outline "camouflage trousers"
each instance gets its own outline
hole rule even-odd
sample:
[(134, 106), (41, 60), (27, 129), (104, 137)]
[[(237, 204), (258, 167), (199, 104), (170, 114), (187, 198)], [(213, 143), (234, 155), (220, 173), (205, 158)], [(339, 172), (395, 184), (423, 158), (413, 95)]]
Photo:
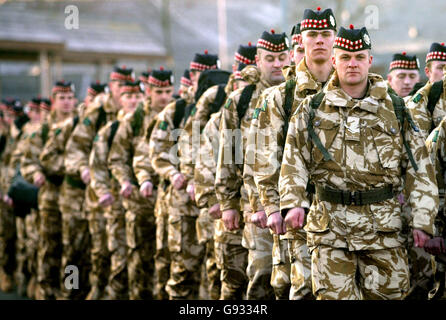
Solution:
[(25, 244), (27, 261), (26, 260), (27, 269), (29, 273), (30, 277), (27, 290), (27, 295), (30, 299), (35, 297), (35, 287), (37, 279), (37, 252), (39, 237), (39, 232), (38, 228), (39, 224), (39, 214), (37, 210), (32, 209), (30, 213), (26, 216), (25, 220), (26, 240)]
[(312, 249), (312, 273), (313, 293), (318, 300), (358, 300), (362, 299), (367, 300), (378, 300), (385, 299), (400, 300), (404, 298), (409, 289), (409, 269), (406, 249), (402, 247), (378, 250), (348, 251), (347, 249), (335, 248), (321, 245)]
[(409, 225), (409, 221), (411, 221), (411, 209), (407, 202), (402, 206), (402, 211), (404, 227), (403, 227), (406, 231), (405, 235), (407, 239), (406, 247), (408, 254), (410, 277), (410, 289), (406, 299), (413, 300), (417, 300), (421, 299), (424, 300), (428, 298), (429, 292), (433, 285), (434, 280), (430, 254), (426, 252), (423, 248), (415, 248), (412, 230)]
[(291, 268), (290, 257), (288, 249), (288, 244), (287, 240), (281, 240), (279, 235), (273, 234), (272, 259), (271, 287), (273, 287), (275, 295), (277, 300), (290, 300), (290, 289), (291, 285), (290, 276)]
[(0, 204), (0, 272), (12, 279), (16, 265), (15, 256), (16, 236), (16, 232), (15, 217), (11, 209), (6, 207), (4, 204)]
[(169, 210), (168, 225), (168, 244), (171, 260), (170, 277), (166, 285), (166, 290), (169, 295), (169, 299), (197, 299), (200, 280), (200, 273), (205, 247), (198, 243), (196, 228), (196, 221), (200, 211), (190, 199), (185, 189), (177, 190), (170, 185), (168, 191)]
[(154, 266), (155, 244), (156, 236), (154, 212), (154, 208), (156, 196), (156, 191), (149, 200), (141, 196), (138, 189), (134, 187), (130, 199), (123, 199), (123, 204), (126, 211), (125, 215), (126, 233), (126, 237), (128, 250), (127, 255), (129, 287), (129, 297), (131, 300), (142, 299), (153, 299), (153, 282)]
[(239, 244), (224, 243), (215, 241), (214, 244), (215, 254), (217, 266), (220, 270), (221, 289), (220, 300), (242, 300), (245, 294), (248, 281), (246, 274), (246, 270), (248, 254), (248, 250)]
[(111, 207), (107, 208), (105, 216), (107, 217), (106, 225), (107, 243), (107, 247), (110, 254), (110, 273), (106, 290), (106, 299), (115, 300), (124, 300), (129, 298), (127, 261), (127, 251), (128, 251), (126, 235), (125, 212), (121, 199), (117, 196), (115, 201)]
[(91, 238), (91, 248), (90, 252), (91, 268), (89, 279), (92, 290), (96, 290), (98, 297), (91, 296), (91, 298), (95, 298), (99, 299), (104, 293), (105, 288), (107, 285), (110, 274), (110, 254), (107, 245), (107, 233), (106, 231), (107, 219), (105, 215), (106, 210), (100, 207), (95, 207), (90, 209), (88, 216), (89, 231)]
[[(88, 225), (88, 221), (84, 207), (85, 189), (74, 187), (65, 182), (61, 185), (59, 207), (62, 214), (62, 241), (63, 245), (61, 265), (61, 293), (63, 298), (68, 299), (84, 300), (90, 289), (89, 276), (91, 268), (90, 253), (91, 240)], [(77, 268), (79, 277), (79, 284), (78, 289), (74, 289), (66, 284), (67, 279), (66, 275), (72, 274), (68, 270), (73, 266)]]
[(169, 296), (165, 289), (165, 287), (170, 276), (170, 255), (168, 247), (168, 201), (166, 197), (168, 193), (163, 190), (161, 183), (158, 191), (155, 209), (156, 239), (155, 267), (154, 286), (154, 298), (160, 300), (165, 300), (169, 298)]
[(18, 292), (20, 295), (24, 295), (27, 283), (30, 279), (30, 275), (27, 263), (28, 260), (26, 244), (27, 246), (27, 235), (25, 221), (25, 217), (16, 217), (16, 247), (15, 245), (16, 253), (16, 268), (14, 276), (15, 282), (17, 286)]
[(290, 274), (291, 286), (289, 300), (300, 300), (304, 299), (309, 300), (313, 300), (314, 298), (312, 291), (311, 268), (311, 259), (307, 245), (306, 240), (298, 238), (294, 239), (280, 240), (281, 244), (286, 240), (288, 243), (288, 251), (291, 264), (290, 267)]
[(200, 299), (206, 299), (219, 300), (221, 288), (220, 273), (220, 269), (218, 269), (215, 256), (214, 241), (214, 220), (209, 216), (207, 208), (202, 208), (196, 222), (196, 229), (198, 242), (206, 247), (201, 275), (200, 287), (202, 294), (200, 292)]
[(271, 285), (272, 261), (272, 250), (273, 240), (271, 232), (268, 228), (262, 229), (256, 226), (252, 223), (248, 222), (244, 226), (242, 245), (249, 250), (248, 257), (248, 263), (246, 271), (249, 280), (247, 290), (246, 298), (249, 300), (266, 300), (274, 298), (274, 291)]

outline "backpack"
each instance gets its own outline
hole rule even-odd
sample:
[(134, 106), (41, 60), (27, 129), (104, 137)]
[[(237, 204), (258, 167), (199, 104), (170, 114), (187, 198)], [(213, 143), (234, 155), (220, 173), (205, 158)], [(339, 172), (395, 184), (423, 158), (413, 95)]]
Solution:
[(198, 82), (198, 87), (194, 97), (195, 101), (197, 102), (204, 92), (213, 86), (223, 84), (227, 84), (228, 81), (231, 74), (230, 72), (223, 70), (206, 70), (201, 73)]
[(256, 88), (256, 84), (250, 84), (245, 87), (241, 93), (241, 95), (239, 101), (237, 105), (237, 112), (239, 120), (239, 128), (241, 123), (241, 122), (248, 109), (253, 93)]

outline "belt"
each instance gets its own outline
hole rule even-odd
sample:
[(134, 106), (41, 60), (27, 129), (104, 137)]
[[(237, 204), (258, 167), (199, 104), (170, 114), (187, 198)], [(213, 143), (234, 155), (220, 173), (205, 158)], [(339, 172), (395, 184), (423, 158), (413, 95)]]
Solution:
[(85, 189), (86, 187), (86, 186), (83, 182), (83, 181), (79, 179), (69, 175), (66, 175), (65, 177), (65, 181), (71, 186), (75, 188), (81, 189)]
[(47, 180), (53, 184), (57, 186), (59, 186), (63, 183), (64, 177), (63, 175), (49, 175), (45, 174), (45, 176), (46, 180)]
[(316, 186), (316, 193), (319, 200), (324, 201), (345, 205), (355, 205), (359, 206), (364, 205), (381, 202), (390, 199), (394, 197), (393, 186), (389, 184), (388, 186), (381, 188), (363, 191), (349, 191), (339, 190), (333, 189), (328, 187)]

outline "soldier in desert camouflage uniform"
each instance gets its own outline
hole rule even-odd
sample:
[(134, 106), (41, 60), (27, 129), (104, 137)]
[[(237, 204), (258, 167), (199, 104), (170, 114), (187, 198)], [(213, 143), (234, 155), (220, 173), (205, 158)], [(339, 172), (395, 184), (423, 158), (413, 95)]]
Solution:
[[(58, 204), (59, 192), (60, 187), (63, 181), (64, 172), (63, 155), (65, 148), (64, 140), (58, 137), (67, 121), (73, 121), (75, 103), (74, 94), (74, 89), (70, 83), (62, 81), (56, 83), (52, 91), (52, 104), (54, 115), (54, 121), (48, 122), (49, 128), (48, 137), (39, 156), (39, 163), (34, 162), (30, 165), (34, 167), (35, 172), (32, 175), (34, 184), (40, 187), (38, 199), (39, 209), (39, 229), (38, 260), (37, 264), (38, 270), (38, 274), (36, 292), (36, 299), (54, 299), (59, 297), (60, 280), (61, 270), (60, 271), (62, 248), (62, 236), (61, 238), (62, 226), (61, 215)], [(34, 137), (31, 143), (35, 144), (36, 150), (40, 147), (39, 143), (42, 143), (42, 137)]]
[(119, 101), (121, 108), (117, 116), (117, 120), (111, 121), (98, 131), (97, 136), (94, 140), (89, 160), (89, 166), (91, 174), (91, 191), (97, 199), (98, 205), (95, 209), (99, 211), (97, 216), (105, 219), (96, 218), (96, 223), (90, 224), (90, 232), (92, 236), (92, 250), (92, 254), (100, 257), (95, 274), (98, 278), (97, 285), (98, 290), (88, 298), (93, 299), (128, 299), (127, 251), (127, 246), (125, 232), (125, 212), (119, 192), (120, 187), (118, 181), (112, 177), (107, 164), (109, 151), (120, 123), (126, 114), (134, 111), (142, 99), (141, 89), (138, 82), (126, 82), (120, 85), (120, 96)]
[[(311, 299), (313, 296), (311, 292), (311, 263), (306, 244), (306, 234), (304, 230), (286, 230), (279, 208), (280, 202), (278, 188), (278, 183), (281, 161), (288, 123), (291, 116), (306, 96), (320, 91), (332, 72), (331, 51), (335, 37), (336, 23), (332, 10), (327, 8), (325, 11), (306, 9), (302, 20), (303, 28), (301, 23), (296, 26), (300, 31), (300, 35), (295, 37), (295, 42), (302, 44), (305, 51), (305, 58), (295, 66), (284, 69), (284, 74), (287, 81), (279, 86), (266, 90), (260, 103), (258, 121), (253, 121), (250, 134), (256, 135), (255, 141), (262, 152), (257, 153), (256, 162), (254, 166), (254, 176), (258, 189), (260, 200), (268, 217), (267, 224), (275, 234), (273, 249), (273, 261), (272, 284), (283, 300), (286, 298), (286, 285), (288, 278), (291, 284), (289, 295), (289, 299)], [(305, 24), (306, 19), (312, 19), (318, 21), (328, 20), (328, 24), (317, 23), (313, 25)], [(293, 56), (298, 56), (299, 45), (295, 44)], [(258, 127), (258, 131), (255, 130), (255, 123)], [(289, 266), (287, 260), (292, 262)]]
[[(403, 99), (387, 94), (387, 87), (381, 76), (368, 73), (372, 60), (370, 53), (371, 42), (366, 28), (356, 29), (350, 24), (350, 30), (341, 28), (335, 40), (333, 61), (336, 71), (322, 92), (306, 98), (291, 118), (285, 146), (279, 182), (280, 208), (288, 226), (292, 228), (302, 228), (306, 220), (307, 243), (312, 255), (312, 271), (313, 293), (318, 299), (403, 299), (409, 289), (409, 273), (406, 250), (400, 233), (402, 224), (401, 207), (397, 199), (405, 175), (405, 185), (412, 207), (413, 217), (412, 226), (416, 245), (422, 247), (433, 231), (433, 223), (438, 205), (438, 191), (432, 166), (423, 139), (413, 121), (407, 116)], [(310, 180), (315, 186), (315, 198), (311, 206), (307, 194), (307, 185)]]
[[(80, 183), (81, 182), (87, 186), (86, 197), (86, 205), (83, 216), (80, 220), (88, 219), (88, 229), (94, 229), (98, 227), (92, 225), (96, 223), (99, 224), (105, 222), (102, 211), (96, 209), (98, 203), (89, 187), (90, 177), (88, 162), (92, 144), (95, 137), (100, 128), (104, 126), (107, 122), (115, 120), (120, 107), (119, 104), (119, 86), (125, 81), (133, 79), (132, 74), (133, 70), (124, 66), (120, 67), (115, 67), (113, 72), (110, 75), (110, 80), (108, 84), (110, 92), (98, 95), (84, 112), (72, 134), (66, 148), (66, 157), (67, 173), (73, 178)], [(87, 296), (88, 299), (94, 299), (100, 290), (98, 287), (104, 283), (98, 284), (101, 280), (98, 274), (103, 264), (102, 259), (101, 251), (93, 247), (91, 259), (92, 269), (90, 277), (91, 289)], [(83, 237), (88, 237), (85, 233)]]
[[(194, 205), (193, 192), (187, 184), (193, 181), (193, 171), (186, 165), (191, 163), (192, 155), (190, 144), (190, 139), (192, 131), (191, 115), (193, 116), (195, 108), (193, 104), (186, 105), (185, 100), (179, 100), (168, 105), (158, 116), (150, 138), (150, 156), (154, 170), (168, 184), (167, 193), (169, 215), (168, 220), (168, 247), (171, 259), (170, 277), (165, 288), (171, 299), (197, 298), (200, 275), (200, 269), (204, 251), (204, 247), (198, 243), (195, 223), (200, 210)], [(188, 89), (188, 94), (194, 95), (197, 89), (199, 76), (202, 71), (212, 69), (217, 69), (218, 57), (210, 54), (206, 50), (204, 54), (196, 54), (190, 65), (190, 73), (193, 86)], [(178, 158), (173, 158), (168, 155), (178, 138)], [(178, 137), (178, 129), (188, 128)], [(189, 194), (186, 189), (190, 190)]]
[(133, 162), (138, 160), (134, 155), (142, 139), (144, 139), (150, 127), (154, 125), (153, 120), (156, 116), (172, 98), (173, 90), (173, 77), (172, 72), (161, 67), (160, 70), (153, 70), (149, 76), (148, 83), (150, 90), (150, 99), (144, 105), (140, 105), (134, 112), (126, 116), (120, 124), (109, 153), (108, 164), (113, 175), (118, 181), (121, 187), (120, 193), (123, 198), (123, 204), (126, 210), (125, 218), (126, 226), (126, 234), (128, 250), (128, 263), (129, 291), (130, 299), (153, 299), (153, 280), (155, 245), (155, 223), (154, 210), (157, 191), (154, 187), (158, 185), (157, 177), (151, 169), (146, 176), (137, 179), (133, 170)]
[[(273, 239), (269, 230), (257, 227), (251, 220), (264, 210), (257, 203), (248, 203), (249, 195), (256, 192), (256, 188), (252, 175), (252, 169), (250, 165), (243, 162), (247, 145), (248, 131), (254, 114), (254, 110), (262, 92), (267, 88), (280, 83), (284, 80), (282, 73), (282, 66), (289, 64), (288, 41), (285, 34), (275, 34), (273, 29), (270, 33), (265, 31), (257, 42), (256, 66), (247, 66), (242, 72), (242, 77), (247, 81), (249, 85), (232, 93), (228, 98), (226, 105), (222, 110), (220, 129), (220, 142), (216, 175), (215, 189), (222, 213), (222, 219), (227, 229), (231, 231), (240, 228), (240, 212), (242, 212), (245, 224), (244, 228), (242, 245), (249, 250), (247, 272), (249, 280), (247, 291), (247, 299), (268, 299), (273, 297), (273, 290), (270, 284), (272, 261), (271, 255)], [(232, 136), (236, 135), (236, 145), (232, 145)], [(237, 132), (241, 133), (241, 139), (237, 138)]]

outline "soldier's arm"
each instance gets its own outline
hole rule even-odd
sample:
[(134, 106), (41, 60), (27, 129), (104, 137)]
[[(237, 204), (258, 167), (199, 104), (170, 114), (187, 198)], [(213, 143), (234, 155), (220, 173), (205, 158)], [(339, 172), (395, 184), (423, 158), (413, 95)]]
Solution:
[(195, 198), (198, 207), (202, 208), (206, 207), (210, 208), (218, 202), (215, 192), (215, 185), (214, 187), (215, 179), (216, 157), (218, 152), (219, 136), (218, 126), (220, 117), (212, 117), (206, 125), (203, 131), (199, 154), (197, 158), (194, 175), (195, 191)]
[(34, 179), (34, 177), (37, 173), (44, 174), (39, 160), (40, 151), (41, 153), (43, 146), (42, 136), (41, 138), (40, 130), (38, 130), (31, 134), (26, 140), (24, 153), (21, 159), (21, 173), (26, 180), (32, 183)]
[(89, 159), (89, 164), (90, 174), (91, 178), (90, 185), (98, 197), (99, 198), (103, 196), (108, 193), (111, 193), (110, 175), (107, 163), (107, 159), (109, 152), (108, 139), (110, 135), (111, 129), (111, 123), (110, 123), (99, 130), (97, 136), (95, 137)]
[(310, 202), (307, 196), (306, 188), (309, 178), (309, 169), (311, 146), (308, 137), (307, 127), (309, 104), (310, 100), (307, 98), (300, 106), (297, 111), (292, 117), (290, 121), (283, 154), (282, 163), (280, 171), (279, 184), (280, 204), (280, 208), (283, 213), (292, 208), (310, 208)]
[(419, 170), (416, 170), (408, 159), (408, 152), (403, 148), (403, 166), (407, 166), (405, 184), (405, 190), (409, 197), (409, 202), (412, 209), (412, 221), (411, 226), (415, 229), (421, 230), (431, 235), (434, 235), (434, 222), (437, 212), (439, 204), (438, 189), (433, 165), (430, 159), (425, 143), (423, 133), (414, 131), (406, 122), (404, 133)]
[(118, 181), (121, 186), (126, 182), (131, 182), (133, 178), (131, 165), (132, 161), (133, 147), (132, 142), (133, 138), (133, 134), (131, 124), (132, 118), (130, 113), (121, 121), (115, 136), (109, 152), (108, 159), (108, 166), (113, 175)]
[(422, 133), (424, 138), (427, 138), (430, 132), (432, 123), (432, 117), (427, 109), (428, 101), (428, 96), (430, 92), (432, 85), (428, 82), (425, 86), (418, 91), (407, 103), (407, 107), (409, 111), (412, 118), (419, 128)]
[(80, 118), (76, 127), (71, 134), (70, 143), (67, 145), (66, 168), (67, 173), (71, 175), (80, 176), (85, 169), (88, 169), (88, 162), (92, 144), (97, 132), (96, 131), (96, 123), (99, 116), (99, 103), (85, 111), (84, 117)]
[[(165, 108), (159, 115), (152, 132), (150, 136), (149, 149), (150, 150), (149, 155), (154, 170), (163, 180), (170, 180), (175, 174), (179, 173), (176, 164), (178, 164), (179, 160), (177, 156), (176, 150), (172, 150), (176, 142), (173, 133), (174, 128), (173, 123), (173, 118), (175, 110), (175, 101), (167, 106)], [(170, 155), (172, 151), (172, 160)], [(171, 162), (174, 161), (175, 165)]]
[(65, 170), (64, 163), (64, 158), (65, 146), (71, 132), (72, 128), (72, 124), (73, 120), (70, 118), (59, 124), (50, 130), (47, 141), (44, 147), (40, 156), (40, 161), (42, 166), (48, 174), (55, 174), (59, 175), (64, 174)]
[(235, 161), (243, 161), (243, 152), (241, 144), (241, 132), (238, 125), (239, 121), (236, 106), (235, 95), (239, 92), (237, 91), (231, 94), (222, 110), (221, 122), (219, 128), (220, 134), (220, 138), (215, 185), (216, 195), (221, 207), (221, 212), (232, 209), (240, 211), (240, 188), (243, 180), (237, 174), (237, 166)]

